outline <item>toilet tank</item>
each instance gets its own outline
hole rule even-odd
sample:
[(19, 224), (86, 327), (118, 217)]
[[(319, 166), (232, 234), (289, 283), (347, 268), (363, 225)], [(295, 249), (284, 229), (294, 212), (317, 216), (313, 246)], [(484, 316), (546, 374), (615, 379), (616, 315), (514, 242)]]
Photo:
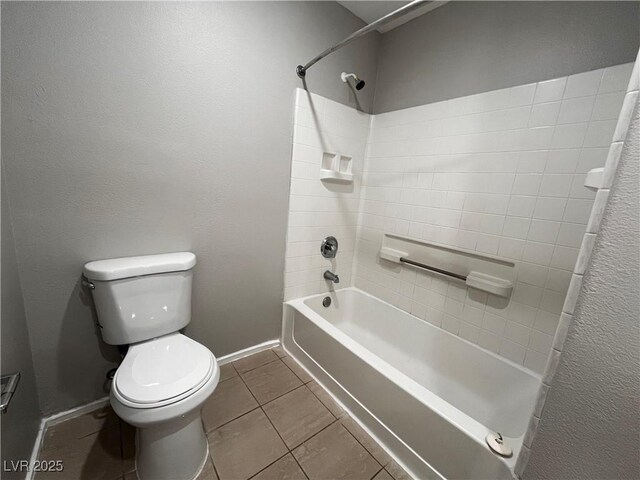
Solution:
[(87, 262), (82, 272), (92, 286), (92, 292), (103, 339), (107, 344), (131, 344), (178, 331), (190, 322), (191, 310), (192, 269), (196, 263), (195, 254), (187, 252), (130, 257)]

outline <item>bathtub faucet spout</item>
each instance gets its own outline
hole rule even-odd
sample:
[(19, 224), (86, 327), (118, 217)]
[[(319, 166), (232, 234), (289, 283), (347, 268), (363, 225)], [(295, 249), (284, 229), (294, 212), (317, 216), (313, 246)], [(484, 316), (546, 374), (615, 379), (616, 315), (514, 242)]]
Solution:
[(328, 270), (324, 272), (323, 277), (327, 280), (331, 281), (336, 284), (339, 283), (339, 279), (338, 275), (337, 275), (332, 272)]

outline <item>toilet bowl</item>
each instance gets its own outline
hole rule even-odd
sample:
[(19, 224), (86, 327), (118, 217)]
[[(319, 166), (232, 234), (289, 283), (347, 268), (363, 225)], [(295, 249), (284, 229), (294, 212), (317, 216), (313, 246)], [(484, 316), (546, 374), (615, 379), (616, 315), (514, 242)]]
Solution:
[(192, 480), (201, 472), (208, 455), (208, 444), (201, 418), (202, 405), (215, 389), (219, 380), (220, 372), (215, 356), (208, 348), (178, 332), (190, 322), (191, 304), (192, 269), (195, 265), (195, 255), (188, 252), (93, 261), (84, 266), (85, 283), (92, 291), (103, 339), (106, 343), (130, 346), (113, 379), (110, 395), (110, 402), (116, 414), (123, 420), (136, 428), (136, 472), (140, 480)]
[(218, 382), (220, 373), (216, 359), (210, 351), (198, 343), (179, 333), (175, 333), (131, 346), (121, 365), (114, 376), (110, 397), (112, 407), (120, 418), (136, 428), (136, 470), (140, 479), (188, 479), (195, 478), (204, 465), (208, 454), (208, 445), (202, 425), (200, 412), (203, 404), (213, 392)]

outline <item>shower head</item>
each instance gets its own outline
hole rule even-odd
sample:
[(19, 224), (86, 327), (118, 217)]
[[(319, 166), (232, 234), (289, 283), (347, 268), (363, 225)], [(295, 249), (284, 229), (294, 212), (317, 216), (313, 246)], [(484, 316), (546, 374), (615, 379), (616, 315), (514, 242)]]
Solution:
[(343, 82), (348, 83), (349, 79), (352, 79), (356, 90), (360, 90), (364, 88), (365, 84), (365, 81), (358, 78), (354, 73), (350, 73), (342, 72), (341, 77), (341, 78)]

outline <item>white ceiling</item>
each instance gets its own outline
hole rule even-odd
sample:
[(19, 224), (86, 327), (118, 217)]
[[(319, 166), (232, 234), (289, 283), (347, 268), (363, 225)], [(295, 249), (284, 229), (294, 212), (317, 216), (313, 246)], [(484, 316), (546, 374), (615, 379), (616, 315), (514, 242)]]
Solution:
[[(401, 0), (395, 1), (389, 1), (383, 0), (379, 1), (363, 0), (353, 0), (351, 1), (337, 1), (343, 6), (349, 10), (368, 24), (411, 2)], [(446, 3), (446, 1), (431, 1), (424, 6), (390, 23), (378, 28), (379, 32), (384, 33), (405, 23)]]

